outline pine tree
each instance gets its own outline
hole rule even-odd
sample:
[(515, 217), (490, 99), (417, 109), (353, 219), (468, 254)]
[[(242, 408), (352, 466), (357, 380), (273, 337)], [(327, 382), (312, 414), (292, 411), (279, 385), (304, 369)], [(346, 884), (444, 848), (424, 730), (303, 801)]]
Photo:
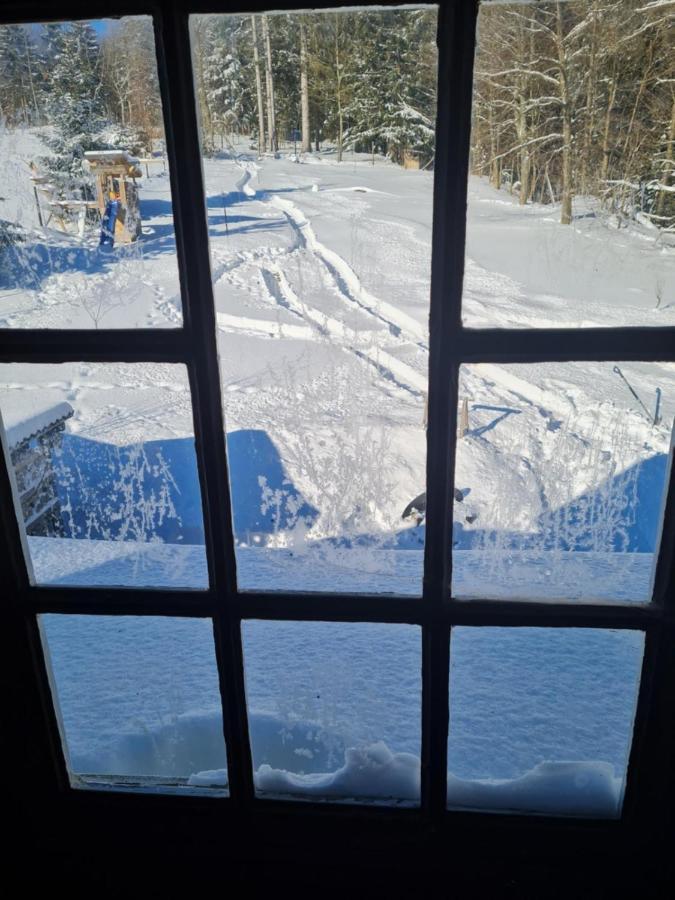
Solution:
[(243, 70), (237, 51), (237, 30), (240, 22), (234, 22), (225, 17), (212, 17), (206, 30), (205, 55), (202, 64), (202, 86), (205, 102), (208, 107), (212, 132), (211, 143), (215, 143), (214, 139), (215, 133), (225, 134), (238, 132), (245, 117), (246, 111)]
[(362, 14), (355, 20), (354, 51), (352, 55), (352, 68), (348, 77), (350, 84), (350, 101), (344, 112), (350, 124), (344, 139), (357, 149), (369, 151), (373, 149), (386, 154), (397, 162), (402, 162), (406, 153), (414, 151), (428, 163), (433, 157), (435, 132), (435, 92), (436, 58), (434, 16), (427, 11), (411, 11), (403, 10)]
[(89, 24), (77, 22), (64, 26), (58, 36), (52, 34), (54, 59), (50, 75), (50, 89), (47, 101), (48, 119), (55, 133), (46, 140), (53, 154), (43, 160), (54, 180), (63, 191), (75, 193), (89, 192), (90, 181), (83, 167), (84, 153), (89, 150), (104, 149), (107, 145), (98, 135), (105, 122), (101, 73), (100, 50), (94, 30)]

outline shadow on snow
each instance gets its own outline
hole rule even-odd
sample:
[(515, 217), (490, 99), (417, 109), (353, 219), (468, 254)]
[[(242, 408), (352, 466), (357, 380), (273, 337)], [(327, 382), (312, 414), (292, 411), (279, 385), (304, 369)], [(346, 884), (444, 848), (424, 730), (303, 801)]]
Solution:
[[(474, 528), (467, 528), (461, 520), (461, 507), (454, 508), (456, 519), (453, 530), (453, 547), (463, 550), (478, 550), (486, 546), (497, 547), (512, 551), (560, 551), (653, 553), (656, 549), (662, 499), (667, 473), (668, 454), (655, 454), (604, 481), (594, 489), (555, 509), (546, 509), (545, 497), (541, 499), (543, 510), (538, 518), (536, 531), (527, 532)], [(413, 538), (404, 531), (397, 536), (399, 545), (404, 545)], [(407, 529), (410, 533), (420, 529)]]
[[(165, 439), (120, 447), (65, 433), (61, 450), (52, 457), (64, 535), (68, 537), (102, 540), (159, 541), (174, 544), (204, 544), (204, 535), (200, 492), (193, 438)], [(287, 477), (277, 449), (265, 431), (243, 430), (230, 433), (227, 439), (235, 531), (238, 541), (254, 539), (263, 545), (273, 533), (291, 528), (301, 519), (309, 526), (316, 519), (317, 511), (309, 505)]]

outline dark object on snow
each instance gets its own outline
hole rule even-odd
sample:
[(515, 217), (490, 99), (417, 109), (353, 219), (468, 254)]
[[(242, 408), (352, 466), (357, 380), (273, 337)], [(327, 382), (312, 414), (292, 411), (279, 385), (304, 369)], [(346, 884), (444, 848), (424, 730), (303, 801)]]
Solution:
[(615, 365), (613, 369), (614, 373), (620, 376), (628, 388), (630, 392), (637, 401), (640, 406), (645, 413), (650, 424), (652, 423), (652, 417), (649, 411), (644, 404), (633, 387), (627, 380), (619, 366)]
[(423, 492), (415, 498), (407, 505), (402, 514), (402, 518), (406, 519), (414, 516), (419, 519), (423, 518), (426, 511), (426, 492)]
[(660, 407), (661, 403), (661, 398), (662, 394), (661, 390), (658, 386), (656, 389), (656, 396), (654, 418), (653, 422), (654, 426), (658, 425), (661, 421)]
[[(411, 501), (403, 511), (401, 518), (406, 519), (415, 516), (420, 521), (425, 516), (426, 510), (426, 492), (423, 492)], [(454, 488), (454, 498), (456, 502), (462, 502), (464, 498), (464, 494), (458, 488)]]

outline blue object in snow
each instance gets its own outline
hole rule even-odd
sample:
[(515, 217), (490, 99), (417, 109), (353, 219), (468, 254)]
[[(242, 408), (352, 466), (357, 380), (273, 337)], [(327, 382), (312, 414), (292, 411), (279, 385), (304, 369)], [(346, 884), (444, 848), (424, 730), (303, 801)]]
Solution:
[(120, 207), (120, 200), (109, 200), (107, 203), (101, 225), (101, 230), (99, 246), (104, 246), (109, 244), (111, 248), (114, 246), (114, 234), (116, 221)]

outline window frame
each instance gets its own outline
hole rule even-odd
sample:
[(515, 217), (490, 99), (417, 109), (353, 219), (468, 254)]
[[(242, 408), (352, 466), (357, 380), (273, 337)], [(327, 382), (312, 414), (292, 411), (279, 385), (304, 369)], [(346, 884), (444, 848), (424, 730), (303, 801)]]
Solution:
[[(271, 5), (248, 0), (233, 5), (202, 0), (110, 0), (103, 16), (152, 15), (172, 193), (184, 327), (170, 330), (0, 330), (0, 362), (166, 362), (186, 365), (192, 397), (195, 440), (204, 516), (209, 588), (203, 591), (123, 588), (60, 588), (30, 584), (5, 459), (0, 462), (1, 565), (10, 574), (5, 614), (12, 633), (27, 641), (23, 662), (41, 699), (42, 718), (34, 732), (54, 766), (47, 793), (76, 814), (104, 806), (124, 821), (131, 809), (196, 810), (205, 826), (229, 819), (233, 828), (254, 816), (272, 826), (283, 813), (313, 829), (317, 817), (340, 822), (355, 816), (376, 824), (412, 822), (436, 833), (449, 829), (471, 834), (486, 827), (504, 834), (566, 835), (590, 841), (619, 833), (654, 835), (669, 815), (665, 798), (672, 797), (672, 779), (667, 769), (675, 754), (675, 729), (670, 711), (675, 689), (675, 485), (670, 477), (652, 604), (577, 604), (537, 601), (457, 600), (451, 596), (452, 518), (459, 367), (464, 363), (491, 363), (603, 360), (675, 361), (675, 328), (537, 329), (465, 329), (461, 316), (466, 219), (456, 211), (466, 211), (473, 76), (473, 58), (478, 0), (457, 0), (439, 5), (438, 103), (433, 213), (427, 454), (427, 521), (422, 598), (238, 590), (236, 568), (206, 214), (201, 198), (205, 197), (192, 76), (188, 20), (191, 13), (261, 12)], [(644, 631), (645, 652), (621, 819), (598, 821), (446, 810), (447, 744), (451, 629), (457, 624), (477, 626), (595, 627)], [(414, 623), (422, 634), (422, 788), (420, 809), (410, 810), (263, 799), (255, 796), (244, 687), (241, 623), (242, 619)], [(231, 797), (219, 800), (82, 792), (70, 787), (37, 624), (39, 614), (207, 616), (213, 620)], [(44, 0), (10, 3), (0, 12), (0, 23), (91, 19), (91, 5), (71, 0), (56, 5)], [(389, 2), (317, 2), (311, 8), (401, 5)], [(302, 9), (302, 3), (280, 2), (273, 9)]]

